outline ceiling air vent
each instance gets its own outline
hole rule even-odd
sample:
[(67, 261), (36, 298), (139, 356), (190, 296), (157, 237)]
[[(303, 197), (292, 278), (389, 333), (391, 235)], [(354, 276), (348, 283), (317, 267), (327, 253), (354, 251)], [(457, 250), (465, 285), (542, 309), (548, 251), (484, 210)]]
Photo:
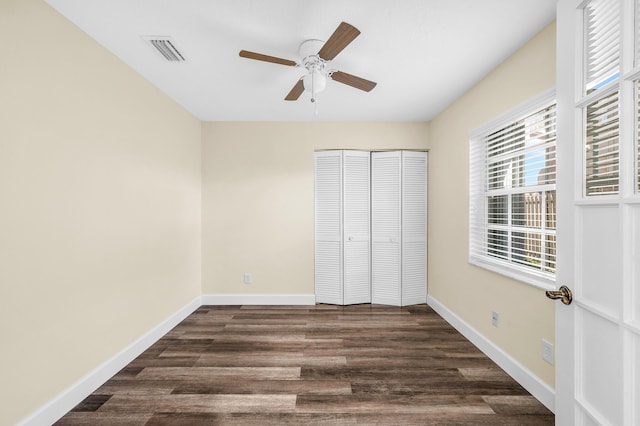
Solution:
[(185, 59), (181, 52), (176, 48), (175, 44), (170, 37), (160, 36), (143, 36), (142, 38), (148, 42), (168, 61), (174, 62), (178, 62), (185, 61)]

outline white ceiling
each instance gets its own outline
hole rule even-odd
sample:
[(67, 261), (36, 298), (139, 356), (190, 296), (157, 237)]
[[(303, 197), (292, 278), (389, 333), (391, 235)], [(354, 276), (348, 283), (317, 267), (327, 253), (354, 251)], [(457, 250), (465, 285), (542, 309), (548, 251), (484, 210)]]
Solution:
[[(53, 7), (201, 120), (214, 121), (426, 121), (432, 118), (555, 18), (555, 0), (174, 0), (45, 0)], [(369, 94), (329, 79), (325, 91), (318, 95), (317, 111), (306, 92), (295, 102), (283, 100), (305, 69), (240, 58), (237, 53), (242, 49), (299, 61), (297, 54), (300, 42), (312, 38), (326, 40), (342, 20), (360, 29), (361, 34), (332, 61), (331, 67), (379, 83)], [(165, 61), (141, 36), (170, 36), (187, 61), (175, 64)]]

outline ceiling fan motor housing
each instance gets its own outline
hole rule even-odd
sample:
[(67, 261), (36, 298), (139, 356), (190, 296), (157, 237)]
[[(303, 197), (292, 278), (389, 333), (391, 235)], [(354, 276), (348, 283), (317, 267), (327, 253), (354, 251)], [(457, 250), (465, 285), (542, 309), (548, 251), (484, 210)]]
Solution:
[(300, 57), (303, 58), (303, 64), (307, 57), (312, 56), (316, 56), (324, 44), (324, 40), (314, 39), (309, 39), (304, 41), (299, 45), (298, 52)]

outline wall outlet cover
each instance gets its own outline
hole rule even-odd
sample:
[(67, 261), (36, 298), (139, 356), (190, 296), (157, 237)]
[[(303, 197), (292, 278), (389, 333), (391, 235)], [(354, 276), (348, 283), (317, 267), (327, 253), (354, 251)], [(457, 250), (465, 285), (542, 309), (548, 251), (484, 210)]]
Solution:
[(543, 339), (542, 340), (542, 359), (551, 365), (554, 365), (554, 348), (553, 344)]
[(492, 314), (492, 324), (494, 327), (498, 327), (499, 321), (499, 315), (497, 312), (493, 311)]

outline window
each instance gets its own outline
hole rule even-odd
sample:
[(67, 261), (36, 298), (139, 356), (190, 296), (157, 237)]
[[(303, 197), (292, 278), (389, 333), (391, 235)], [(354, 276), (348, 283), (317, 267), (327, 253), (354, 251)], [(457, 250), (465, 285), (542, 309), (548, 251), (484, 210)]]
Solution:
[(470, 215), (469, 262), (538, 286), (549, 287), (554, 284), (556, 264), (556, 171), (555, 100), (552, 92), (544, 94), (476, 131), (472, 134), (470, 144)]
[(619, 190), (619, 95), (616, 91), (608, 95), (599, 98), (588, 104), (585, 109), (585, 196), (616, 194)]
[(619, 192), (620, 182), (619, 157), (620, 140), (619, 129), (620, 94), (619, 90), (620, 74), (620, 39), (621, 33), (619, 0), (591, 0), (584, 6), (583, 19), (585, 28), (584, 47), (585, 60), (584, 65), (583, 111), (584, 123), (584, 176), (583, 195), (588, 197), (615, 194)]

